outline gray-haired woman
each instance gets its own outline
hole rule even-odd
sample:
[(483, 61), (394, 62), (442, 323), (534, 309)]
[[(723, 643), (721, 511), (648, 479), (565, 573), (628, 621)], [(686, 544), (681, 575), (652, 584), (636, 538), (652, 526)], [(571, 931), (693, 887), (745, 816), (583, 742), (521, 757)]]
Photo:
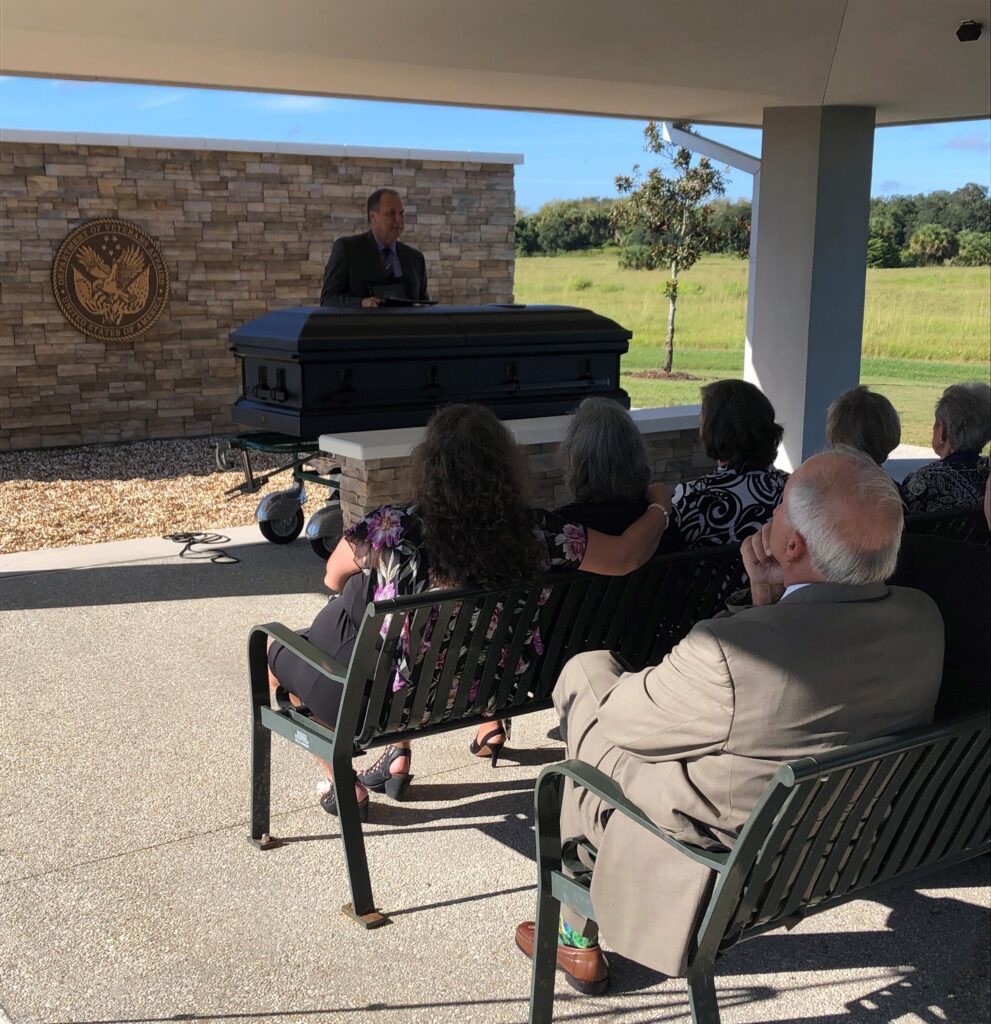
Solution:
[(991, 386), (984, 382), (972, 381), (949, 386), (936, 405), (931, 446), (940, 459), (906, 476), (900, 487), (902, 499), (907, 512), (913, 513), (950, 510), (981, 504), (989, 475), (989, 460), (979, 454), (991, 438)]
[(559, 449), (559, 458), (563, 465), (567, 489), (571, 502), (555, 511), (568, 520), (610, 535), (618, 536), (643, 514), (647, 506), (646, 494), (651, 474), (646, 448), (639, 430), (627, 411), (609, 398), (591, 397), (584, 400), (573, 415)]

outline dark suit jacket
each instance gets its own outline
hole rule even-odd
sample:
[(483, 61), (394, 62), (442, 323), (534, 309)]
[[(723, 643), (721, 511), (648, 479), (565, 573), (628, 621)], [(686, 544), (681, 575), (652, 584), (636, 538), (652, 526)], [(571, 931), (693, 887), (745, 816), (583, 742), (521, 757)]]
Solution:
[[(339, 238), (335, 241), (325, 269), (320, 305), (360, 307), (362, 299), (371, 295), (369, 286), (381, 283), (385, 277), (381, 258), (374, 238), (370, 230), (361, 234)], [(403, 275), (404, 289), (407, 299), (428, 300), (426, 264), (422, 253), (410, 246), (397, 242), (396, 249)]]

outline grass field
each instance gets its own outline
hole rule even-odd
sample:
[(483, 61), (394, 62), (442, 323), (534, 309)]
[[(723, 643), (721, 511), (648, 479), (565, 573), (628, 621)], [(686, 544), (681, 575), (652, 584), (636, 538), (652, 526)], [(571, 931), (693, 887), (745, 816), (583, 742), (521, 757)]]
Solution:
[[(631, 378), (630, 371), (660, 367), (668, 304), (662, 295), (662, 273), (630, 271), (618, 268), (615, 252), (598, 252), (516, 259), (516, 302), (585, 305), (633, 330), (631, 348), (623, 363), (623, 384), (638, 407), (697, 403), (700, 383), (726, 376), (742, 376), (748, 263), (726, 256), (708, 256), (680, 280), (674, 369), (700, 376), (700, 382), (667, 382)], [(861, 381), (888, 396), (900, 412), (904, 443), (929, 445), (934, 403), (948, 384), (967, 379), (988, 379), (991, 374), (991, 268), (928, 268), (868, 271)]]

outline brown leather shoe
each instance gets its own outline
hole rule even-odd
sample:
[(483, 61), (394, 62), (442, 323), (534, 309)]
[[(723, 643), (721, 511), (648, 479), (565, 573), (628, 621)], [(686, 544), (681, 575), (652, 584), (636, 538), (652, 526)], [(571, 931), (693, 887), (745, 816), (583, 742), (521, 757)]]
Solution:
[[(563, 972), (569, 984), (578, 991), (588, 995), (598, 995), (604, 993), (609, 987), (608, 961), (598, 945), (585, 949), (574, 948), (558, 944), (556, 963), (557, 969)], [(518, 925), (515, 935), (515, 943), (527, 957), (532, 959), (535, 939), (535, 922), (527, 921)]]

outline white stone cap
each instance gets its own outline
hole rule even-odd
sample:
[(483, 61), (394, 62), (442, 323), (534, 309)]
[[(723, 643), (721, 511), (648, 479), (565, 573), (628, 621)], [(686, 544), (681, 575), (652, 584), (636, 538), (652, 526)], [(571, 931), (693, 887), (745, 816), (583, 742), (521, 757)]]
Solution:
[[(422, 426), (324, 435), (319, 438), (320, 450), (360, 461), (406, 457), (422, 438), (426, 428)], [(700, 405), (631, 410), (631, 416), (642, 433), (652, 435), (698, 428)], [(508, 420), (503, 422), (521, 445), (558, 442), (563, 438), (570, 416), (561, 416)]]
[(524, 164), (524, 154), (472, 151), (434, 150), (415, 148), (372, 147), (349, 145), (185, 137), (14, 129), (0, 129), (0, 143), (16, 142), (89, 146), (114, 146), (124, 148), (180, 149), (208, 151), (372, 158), (396, 161), (401, 160), (506, 164)]

